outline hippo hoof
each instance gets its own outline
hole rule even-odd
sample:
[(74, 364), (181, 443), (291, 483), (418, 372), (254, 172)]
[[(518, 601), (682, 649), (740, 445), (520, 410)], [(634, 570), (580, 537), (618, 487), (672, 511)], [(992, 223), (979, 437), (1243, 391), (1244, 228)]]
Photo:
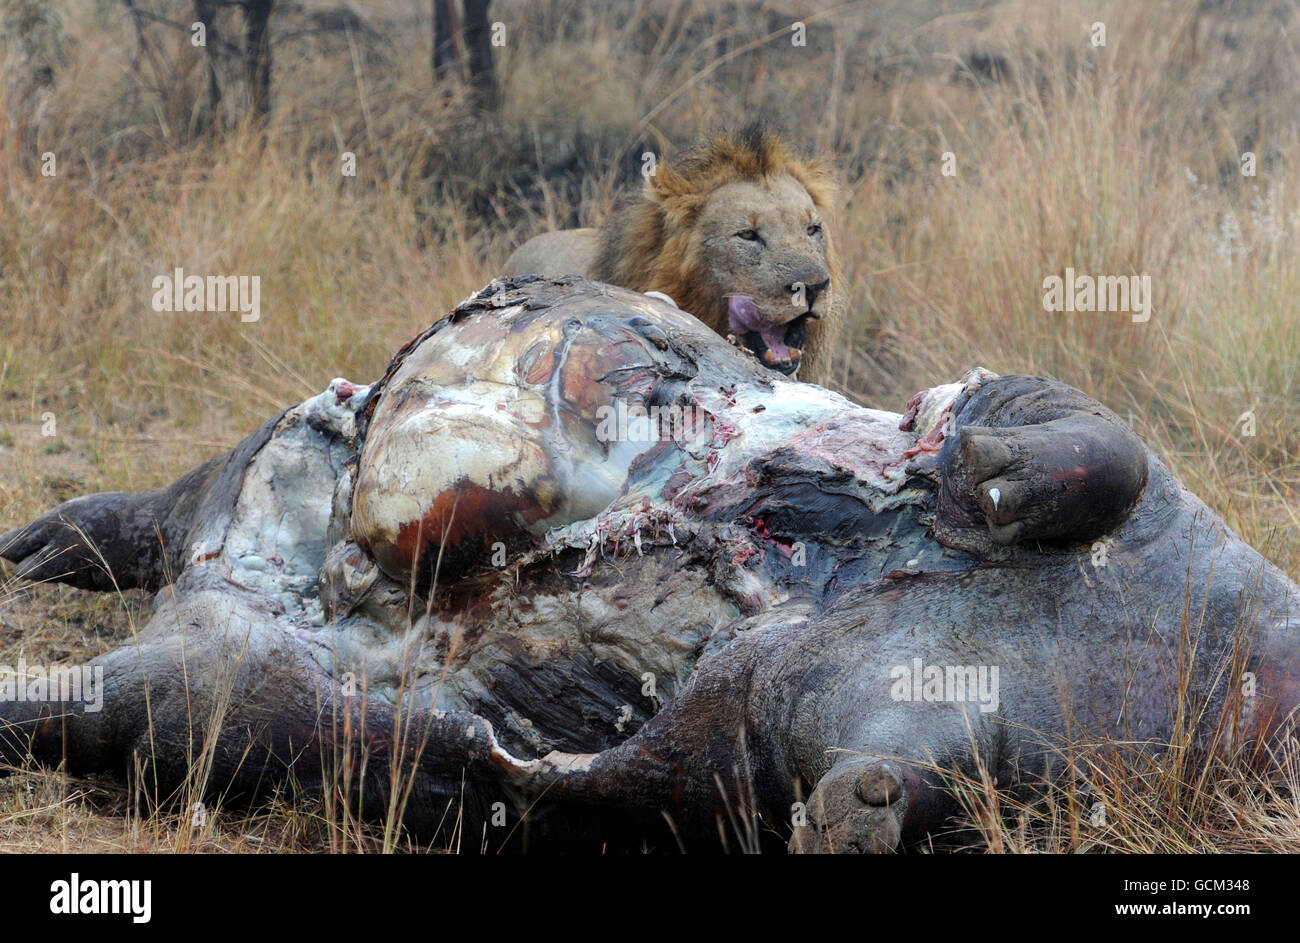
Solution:
[(791, 853), (885, 853), (897, 850), (901, 843), (904, 792), (902, 778), (893, 764), (876, 760), (856, 760), (838, 766), (825, 776), (811, 794), (807, 807), (807, 824), (796, 827), (787, 847)]
[(1010, 473), (1016, 459), (1006, 440), (1009, 436), (1002, 430), (967, 427), (960, 431), (960, 442), (965, 463), (976, 486), (974, 496), (987, 521), (990, 535), (995, 543), (1005, 546), (1015, 543), (1023, 536), (1026, 526), (1024, 516), (1027, 510), (1025, 488)]
[[(101, 503), (94, 496), (71, 501), (31, 523), (0, 534), (0, 560), (11, 562), (13, 578), (34, 582), (63, 581), (82, 588), (111, 589), (112, 585), (97, 537), (101, 531)], [(110, 502), (101, 502), (108, 509), (103, 515), (115, 520)]]
[(1147, 458), (1140, 441), (1121, 424), (1093, 416), (1070, 415), (1043, 423), (1003, 428), (969, 425), (959, 430), (960, 463), (964, 468), (965, 485), (986, 521), (992, 543), (1005, 546), (1030, 540), (1089, 540), (1115, 529), (1128, 514), (1146, 484)]

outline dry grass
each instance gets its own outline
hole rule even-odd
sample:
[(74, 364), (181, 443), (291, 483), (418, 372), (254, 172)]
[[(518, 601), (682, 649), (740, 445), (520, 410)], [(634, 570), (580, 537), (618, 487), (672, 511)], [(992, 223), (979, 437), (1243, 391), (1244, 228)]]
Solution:
[[(648, 146), (683, 146), (702, 131), (761, 111), (816, 146), (833, 149), (846, 177), (838, 235), (852, 284), (853, 341), (836, 365), (839, 386), (871, 404), (897, 408), (911, 392), (979, 363), (999, 372), (1047, 373), (1090, 392), (1114, 407), (1231, 526), (1296, 577), (1300, 576), (1300, 414), (1295, 401), (1300, 360), (1300, 210), (1300, 163), (1300, 55), (1293, 43), (1300, 15), (1286, 2), (887, 2), (828, 4), (808, 16), (808, 47), (791, 47), (788, 22), (753, 0), (618, 2), (600, 15), (563, 2), (495, 4), (511, 36), (501, 54), (501, 116), (474, 118), (460, 89), (429, 91), (425, 5), (360, 3), (374, 34), (308, 36), (286, 41), (276, 67), (274, 117), (263, 132), (202, 111), (202, 77), (181, 37), (152, 29), (160, 61), (134, 61), (135, 36), (117, 4), (64, 0), (49, 5), (2, 0), (0, 11), (55, 9), (61, 22), (8, 37), (0, 113), (0, 526), (9, 526), (79, 492), (154, 487), (229, 446), (269, 413), (341, 376), (371, 380), (397, 346), (489, 278), (515, 242), (534, 229), (599, 221)], [(254, 818), (219, 813), (197, 829), (117, 788), (31, 772), (0, 783), (0, 850), (337, 850), (400, 845), (296, 799)], [(1099, 773), (1094, 788), (1127, 790), (1115, 806), (1135, 810), (1118, 849), (1300, 848), (1291, 792), (1230, 763), (1210, 780), (1198, 779), (1197, 837), (1149, 776)], [(85, 659), (115, 646), (149, 601), (0, 585), (0, 661)], [(173, 268), (261, 275), (262, 320), (152, 312), (150, 280)], [(1067, 268), (1095, 274), (1150, 274), (1156, 296), (1151, 322), (1136, 325), (1124, 314), (1045, 314), (1042, 280)], [(1065, 794), (1011, 815), (973, 816), (987, 848), (1079, 849), (1079, 804)], [(342, 150), (356, 152), (358, 177), (339, 175)], [(57, 177), (40, 176), (43, 152), (57, 154)], [(1089, 43), (1092, 21), (1106, 23), (1106, 47)], [(42, 62), (54, 68), (50, 87), (30, 79)], [(1240, 174), (1244, 151), (1256, 154), (1258, 176)], [(956, 177), (939, 173), (943, 151), (956, 157)], [(1254, 412), (1256, 436), (1242, 434), (1245, 412)], [(48, 412), (58, 435), (40, 435)]]

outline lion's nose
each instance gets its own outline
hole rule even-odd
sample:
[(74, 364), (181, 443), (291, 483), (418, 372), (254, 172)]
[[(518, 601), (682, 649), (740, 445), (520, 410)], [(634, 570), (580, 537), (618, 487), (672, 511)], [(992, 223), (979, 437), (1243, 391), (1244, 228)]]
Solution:
[(830, 280), (829, 278), (813, 284), (802, 282), (794, 282), (787, 286), (787, 290), (795, 297), (801, 293), (808, 307), (812, 307), (817, 297), (829, 286)]

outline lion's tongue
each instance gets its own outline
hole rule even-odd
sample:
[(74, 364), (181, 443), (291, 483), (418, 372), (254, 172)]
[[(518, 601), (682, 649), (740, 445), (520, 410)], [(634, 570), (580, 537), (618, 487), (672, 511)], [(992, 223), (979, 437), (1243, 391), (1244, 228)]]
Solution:
[(728, 295), (729, 325), (732, 330), (741, 333), (752, 331), (757, 331), (761, 332), (763, 328), (758, 307), (752, 298), (746, 295), (738, 294)]
[(799, 355), (784, 343), (788, 325), (772, 325), (762, 322), (757, 304), (747, 295), (733, 294), (728, 297), (729, 325), (732, 330), (741, 333), (758, 332), (769, 352), (768, 363), (788, 363)]

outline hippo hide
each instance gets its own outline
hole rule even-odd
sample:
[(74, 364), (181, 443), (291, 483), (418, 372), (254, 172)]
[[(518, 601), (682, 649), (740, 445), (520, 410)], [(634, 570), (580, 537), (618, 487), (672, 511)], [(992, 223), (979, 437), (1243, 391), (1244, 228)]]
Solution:
[(126, 645), (90, 663), (104, 670), (102, 711), (68, 697), (0, 701), (1, 758), (141, 777), (161, 797), (183, 787), (202, 758), (209, 793), (249, 801), (283, 786), (350, 797), (364, 817), (401, 816), (406, 828), (437, 841), (457, 830), (487, 847), (714, 849), (727, 842), (812, 852), (902, 849), (941, 831), (955, 808), (946, 775), (984, 771), (1001, 785), (1039, 782), (1069, 767), (1064, 744), (1102, 737), (1156, 751), (1188, 720), (1262, 756), (1285, 738), (1297, 700), (1299, 588), (1227, 528), (1112, 413), (1082, 393), (1048, 379), (974, 372), (916, 395), (903, 415), (862, 408), (827, 390), (780, 377), (667, 302), (581, 279), (495, 281), (407, 344), (375, 385), (342, 381), (273, 419), (228, 454), (158, 491), (79, 497), (0, 537), (17, 576), (96, 589), (158, 587), (150, 621)]

